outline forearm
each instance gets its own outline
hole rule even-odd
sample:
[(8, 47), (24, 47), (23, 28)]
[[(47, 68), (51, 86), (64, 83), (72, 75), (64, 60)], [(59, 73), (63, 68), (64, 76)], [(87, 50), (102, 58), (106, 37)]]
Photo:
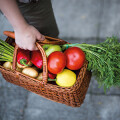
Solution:
[(16, 0), (0, 0), (0, 8), (3, 13), (6, 17), (13, 27), (15, 29), (21, 29), (27, 25), (27, 24), (19, 9), (17, 5)]
[[(38, 49), (37, 48), (35, 43), (36, 41), (37, 40), (44, 40), (45, 38), (35, 27), (28, 24), (27, 23), (22, 15), (16, 2), (16, 0), (0, 0), (0, 8), (3, 13), (7, 18), (9, 22), (10, 22), (14, 29), (15, 33), (15, 41), (18, 46), (23, 49), (34, 50)], [(29, 42), (29, 46), (28, 44)]]

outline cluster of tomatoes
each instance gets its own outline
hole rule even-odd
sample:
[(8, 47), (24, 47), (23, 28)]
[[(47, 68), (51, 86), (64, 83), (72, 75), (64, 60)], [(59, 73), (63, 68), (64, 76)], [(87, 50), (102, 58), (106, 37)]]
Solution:
[(85, 60), (85, 54), (80, 48), (76, 47), (71, 47), (67, 49), (63, 52), (59, 51), (52, 52), (48, 57), (48, 71), (54, 74), (58, 74), (58, 73), (62, 72), (65, 67), (71, 70), (76, 70), (80, 69), (83, 65)]

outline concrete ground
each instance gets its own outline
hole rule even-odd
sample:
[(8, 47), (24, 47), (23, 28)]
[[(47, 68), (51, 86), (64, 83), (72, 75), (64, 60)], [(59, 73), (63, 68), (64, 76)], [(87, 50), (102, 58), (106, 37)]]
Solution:
[[(0, 120), (120, 120), (120, 88), (112, 87), (105, 95), (103, 88), (98, 88), (98, 85), (93, 75), (92, 77), (88, 91), (85, 98), (84, 102), (81, 107), (77, 108), (73, 108), (59, 103), (53, 102), (35, 94), (28, 91), (23, 88), (16, 86), (5, 81), (3, 77), (0, 74)], [(83, 43), (81, 42), (95, 44), (103, 41), (106, 37), (114, 35), (120, 36), (120, 0), (52, 0), (52, 3), (57, 23), (60, 31), (60, 35), (59, 37), (72, 43)], [(0, 38), (5, 40), (6, 36), (2, 35), (2, 31), (7, 30), (11, 30), (12, 27), (7, 28), (8, 23), (5, 21), (7, 26), (0, 25)], [(3, 16), (0, 16), (0, 24), (2, 20)]]

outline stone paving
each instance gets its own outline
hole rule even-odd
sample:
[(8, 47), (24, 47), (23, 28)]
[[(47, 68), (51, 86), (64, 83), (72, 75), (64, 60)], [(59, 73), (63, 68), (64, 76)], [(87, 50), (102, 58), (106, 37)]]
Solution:
[[(88, 91), (85, 98), (84, 102), (81, 107), (77, 108), (72, 108), (68, 106), (48, 100), (42, 97), (28, 91), (23, 88), (14, 85), (5, 81), (0, 73), (0, 120), (120, 120), (120, 88), (112, 87), (105, 95), (103, 88), (98, 88), (97, 82), (93, 75), (92, 77)], [(118, 0), (62, 0), (52, 0), (53, 7), (58, 26), (60, 31), (60, 35), (59, 37), (72, 43), (88, 43), (95, 44), (104, 41), (106, 37), (114, 35), (120, 36), (120, 12), (120, 1)], [(1, 33), (5, 30), (12, 30), (12, 28), (8, 22), (4, 21), (6, 25), (1, 24), (4, 16), (0, 16), (0, 30), (1, 39), (5, 40), (6, 37)]]

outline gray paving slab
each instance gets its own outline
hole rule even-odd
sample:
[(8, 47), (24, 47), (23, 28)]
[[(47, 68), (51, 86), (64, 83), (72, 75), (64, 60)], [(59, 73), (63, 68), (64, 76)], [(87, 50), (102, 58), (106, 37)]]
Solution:
[(6, 81), (3, 77), (1, 73), (0, 74), (0, 87), (5, 87), (12, 88), (13, 86), (13, 88), (17, 87), (17, 86)]
[(79, 39), (65, 38), (61, 38), (64, 40), (70, 43), (76, 43), (83, 44), (81, 43), (92, 44), (96, 44), (99, 40), (97, 38), (93, 38), (83, 39)]
[(103, 12), (102, 10), (102, 15), (100, 19), (100, 25), (101, 23), (100, 28), (100, 33), (99, 37), (109, 37), (113, 35), (115, 35), (120, 36), (120, 1), (118, 0), (104, 0), (104, 2), (102, 8)]
[[(79, 120), (81, 117), (81, 120), (83, 120), (87, 119), (87, 115), (88, 113), (87, 108), (88, 110), (89, 105), (83, 106), (84, 110), (79, 110), (79, 108), (74, 109), (74, 108), (67, 106), (63, 104), (57, 103), (43, 98), (33, 93), (30, 93), (28, 99), (28, 105), (26, 109), (25, 110), (25, 114), (24, 119), (27, 120), (33, 120), (33, 118), (37, 120), (65, 120), (65, 119), (68, 120), (68, 119), (71, 120), (76, 119), (74, 120)], [(87, 95), (86, 100), (86, 104), (88, 103), (89, 99), (89, 95)], [(83, 116), (83, 114), (85, 115), (86, 113), (86, 116)]]
[(99, 19), (101, 12), (101, 10), (102, 0), (52, 0), (53, 9), (55, 14), (56, 19), (60, 32), (60, 37), (66, 37), (71, 38), (69, 37), (82, 38), (97, 37), (99, 30), (98, 32), (99, 24)]
[(89, 104), (91, 104), (91, 109), (89, 109), (89, 112), (90, 114), (88, 118), (90, 119), (88, 120), (119, 120), (120, 116), (120, 101), (119, 103), (120, 99), (120, 96), (112, 96), (96, 95), (91, 95), (90, 98), (91, 98)]
[(27, 95), (27, 91), (19, 87), (14, 87), (16, 88), (11, 87), (11, 88), (4, 87), (0, 87), (0, 120), (23, 120), (24, 108), (26, 104)]
[[(100, 0), (85, 0), (87, 1), (79, 0), (65, 0), (67, 1), (61, 0), (62, 1), (56, 0), (52, 0), (53, 9), (54, 11), (57, 22), (60, 32), (60, 37), (69, 37), (82, 38), (97, 37), (98, 33), (99, 23), (99, 14), (101, 13), (101, 9), (102, 1)], [(0, 31), (0, 35), (3, 40), (7, 37), (2, 34), (4, 30), (10, 30), (12, 31), (13, 29), (9, 22), (5, 19), (4, 15), (0, 15), (0, 28), (2, 28)]]
[(90, 92), (93, 94), (98, 94), (111, 95), (120, 95), (120, 87), (112, 87), (108, 90), (107, 90), (105, 94), (104, 89), (103, 87), (99, 87), (99, 85), (97, 81), (96, 81), (94, 77), (92, 77), (90, 88)]
[(24, 119), (27, 120), (34, 120), (32, 119), (39, 120), (74, 120), (72, 119), (79, 120), (119, 120), (120, 114), (120, 96), (108, 96), (100, 95), (102, 96), (96, 95), (87, 94), (85, 99), (84, 102), (81, 107), (77, 108), (73, 108), (65, 105), (48, 100), (41, 97), (33, 93), (30, 93), (28, 97), (28, 104), (26, 109), (25, 110)]
[(27, 96), (28, 91), (18, 86), (12, 84), (8, 82), (3, 78), (1, 74), (0, 75), (0, 120), (23, 120), (24, 108), (26, 104)]
[[(7, 38), (4, 34), (3, 36), (3, 31), (10, 31), (8, 30), (13, 31), (13, 28), (4, 15), (0, 13), (0, 29), (1, 27), (0, 32), (0, 39), (5, 40)], [(0, 10), (0, 12), (1, 12), (1, 11)]]

